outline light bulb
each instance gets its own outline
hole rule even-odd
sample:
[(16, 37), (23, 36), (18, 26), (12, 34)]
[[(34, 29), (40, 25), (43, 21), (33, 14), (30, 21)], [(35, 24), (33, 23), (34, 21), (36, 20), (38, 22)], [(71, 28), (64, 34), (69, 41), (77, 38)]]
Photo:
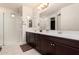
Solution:
[(13, 14), (11, 14), (11, 17), (14, 18), (16, 16)]
[(44, 3), (40, 4), (41, 5), (37, 8), (39, 9), (42, 10), (40, 9), (44, 9), (48, 7), (48, 3)]
[(30, 16), (26, 16), (27, 20), (28, 19), (32, 18)]

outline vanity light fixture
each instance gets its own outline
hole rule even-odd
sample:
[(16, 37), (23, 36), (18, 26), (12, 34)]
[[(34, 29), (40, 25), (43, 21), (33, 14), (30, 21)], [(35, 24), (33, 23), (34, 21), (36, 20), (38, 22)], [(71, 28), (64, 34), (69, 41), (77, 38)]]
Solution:
[(42, 3), (42, 5), (41, 3), (39, 7), (38, 5), (38, 8), (39, 10), (44, 9), (48, 7), (49, 3)]

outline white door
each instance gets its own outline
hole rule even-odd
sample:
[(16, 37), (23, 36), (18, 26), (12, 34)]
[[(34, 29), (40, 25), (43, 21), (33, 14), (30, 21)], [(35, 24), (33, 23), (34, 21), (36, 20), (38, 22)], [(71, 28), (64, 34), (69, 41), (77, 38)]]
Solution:
[(0, 45), (3, 45), (3, 14), (4, 13), (0, 12)]

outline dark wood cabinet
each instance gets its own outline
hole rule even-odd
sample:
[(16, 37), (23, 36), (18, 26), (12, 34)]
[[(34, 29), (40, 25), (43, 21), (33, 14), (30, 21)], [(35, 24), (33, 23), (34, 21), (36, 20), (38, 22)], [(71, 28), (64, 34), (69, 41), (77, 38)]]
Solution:
[(30, 43), (29, 36), (30, 38), (29, 32), (26, 32), (26, 41), (28, 45)]
[(38, 34), (39, 35), (35, 34), (35, 41), (36, 47), (35, 47), (40, 53), (41, 49), (39, 48), (41, 48), (41, 44), (40, 35)]
[(55, 54), (55, 46), (53, 40), (52, 43), (49, 39), (49, 37), (42, 35), (38, 34), (36, 37), (36, 49), (43, 54), (48, 54), (46, 55)]
[(27, 43), (33, 47), (42, 54), (45, 55), (79, 55), (79, 42), (71, 39), (62, 38), (53, 36), (51, 36), (40, 34), (28, 32), (26, 32), (26, 39)]
[(56, 49), (56, 55), (79, 55), (79, 49), (72, 47), (68, 45), (57, 42), (55, 42), (56, 46), (55, 45)]
[(41, 50), (43, 54), (49, 54), (47, 55), (54, 54), (55, 54), (55, 46), (54, 42), (49, 40), (50, 38), (49, 37), (44, 35), (40, 35), (41, 43)]
[(34, 34), (29, 32), (27, 32), (26, 35), (26, 40), (27, 44), (32, 45), (30, 46), (35, 47), (36, 44), (35, 43)]
[(30, 44), (33, 48), (35, 44), (34, 35), (35, 34), (31, 33), (29, 35), (30, 37), (29, 38)]
[[(51, 54), (55, 54), (55, 45), (53, 41), (48, 40), (48, 38), (43, 37), (41, 40), (41, 51), (45, 53), (46, 54), (50, 55)], [(44, 40), (44, 38), (45, 38), (45, 39)]]

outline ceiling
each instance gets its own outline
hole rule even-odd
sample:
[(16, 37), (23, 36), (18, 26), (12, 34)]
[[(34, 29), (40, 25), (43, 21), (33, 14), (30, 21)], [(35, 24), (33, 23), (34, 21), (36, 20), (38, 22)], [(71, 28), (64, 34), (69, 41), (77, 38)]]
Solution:
[[(53, 13), (58, 10), (66, 6), (71, 5), (71, 3), (49, 3), (49, 7), (41, 13), (42, 17), (44, 15), (51, 15), (49, 14)], [(0, 7), (7, 7), (12, 9), (16, 9), (22, 7), (23, 5), (31, 8), (35, 8), (39, 6), (41, 3), (0, 3)]]
[[(4, 7), (13, 8), (11, 9), (15, 8), (19, 8), (23, 5), (33, 8), (35, 8), (41, 4), (42, 3), (0, 3), (1, 8), (2, 7)], [(69, 5), (69, 3), (50, 3), (50, 5), (53, 5), (49, 7), (54, 9), (52, 10), (55, 10), (57, 8), (63, 7), (67, 5)]]
[(4, 7), (13, 8), (11, 9), (19, 8), (23, 5), (33, 8), (34, 8), (40, 5), (40, 3), (0, 3), (1, 8), (2, 7)]
[(24, 4), (23, 2), (23, 5), (33, 8), (39, 7), (38, 6), (42, 3), (26, 3)]

